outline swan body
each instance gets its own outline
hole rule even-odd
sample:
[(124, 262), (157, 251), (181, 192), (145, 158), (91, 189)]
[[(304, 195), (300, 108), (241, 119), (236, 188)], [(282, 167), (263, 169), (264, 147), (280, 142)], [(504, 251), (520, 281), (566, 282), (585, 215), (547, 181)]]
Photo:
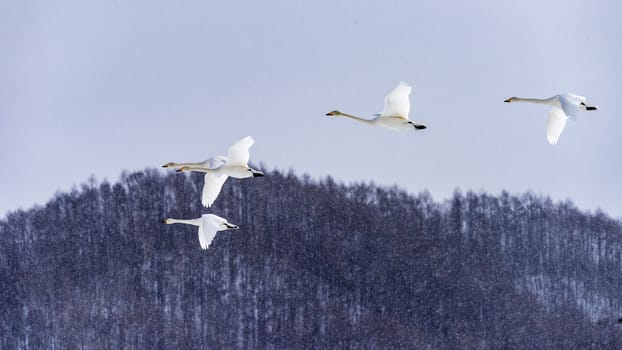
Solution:
[(263, 172), (253, 169), (248, 166), (249, 156), (250, 158), (249, 150), (255, 140), (249, 136), (238, 141), (229, 148), (227, 157), (223, 156), (218, 156), (201, 163), (168, 163), (163, 166), (167, 168), (169, 164), (180, 165), (176, 172), (196, 171), (205, 173), (205, 180), (202, 193), (202, 205), (209, 208), (214, 202), (218, 196), (224, 183), (228, 177), (232, 177), (240, 179), (244, 178), (264, 176)]
[(239, 229), (238, 226), (230, 223), (225, 219), (213, 214), (203, 214), (200, 218), (194, 219), (175, 219), (169, 218), (162, 220), (163, 223), (168, 224), (173, 224), (177, 223), (193, 225), (194, 226), (198, 226), (198, 236), (200, 245), (203, 250), (207, 249), (218, 231), (234, 229)]
[(330, 116), (338, 116), (350, 118), (369, 125), (378, 126), (397, 131), (412, 130), (418, 130), (427, 128), (425, 125), (411, 121), (408, 116), (410, 111), (410, 105), (409, 96), (412, 88), (402, 81), (394, 90), (385, 97), (385, 104), (383, 112), (379, 114), (375, 114), (373, 119), (365, 119), (336, 110), (330, 112), (325, 115)]
[(247, 166), (242, 165), (228, 164), (223, 164), (222, 166), (214, 168), (203, 167), (185, 166), (180, 167), (176, 172), (183, 172), (190, 171), (203, 172), (207, 174), (213, 174), (219, 176), (229, 176), (235, 178), (241, 179), (251, 177), (256, 177), (263, 176), (263, 172), (253, 169)]
[(544, 99), (530, 98), (510, 97), (503, 102), (523, 102), (539, 104), (543, 104), (551, 106), (548, 117), (546, 134), (547, 140), (550, 144), (557, 144), (559, 138), (565, 126), (568, 119), (576, 120), (579, 112), (584, 111), (597, 110), (596, 106), (587, 105), (585, 97), (569, 93), (565, 93)]

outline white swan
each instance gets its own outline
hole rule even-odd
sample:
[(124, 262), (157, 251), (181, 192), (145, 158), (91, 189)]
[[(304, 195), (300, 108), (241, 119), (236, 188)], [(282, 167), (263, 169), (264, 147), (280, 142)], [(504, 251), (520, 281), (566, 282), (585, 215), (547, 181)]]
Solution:
[(411, 91), (411, 86), (401, 82), (394, 90), (385, 97), (385, 102), (384, 111), (379, 114), (374, 114), (375, 118), (371, 119), (366, 119), (358, 117), (335, 110), (325, 114), (328, 116), (338, 116), (347, 117), (371, 125), (383, 127), (393, 130), (401, 131), (402, 130), (413, 130), (426, 129), (425, 125), (411, 121), (408, 117), (410, 109), (409, 95)]
[(207, 166), (201, 166), (200, 163), (185, 163), (176, 171), (179, 172), (191, 171), (206, 172), (202, 195), (202, 204), (206, 207), (210, 207), (214, 202), (219, 194), (224, 183), (229, 176), (240, 179), (243, 178), (264, 176), (263, 172), (253, 169), (248, 166), (249, 156), (250, 158), (249, 150), (255, 140), (249, 136), (238, 141), (228, 149), (228, 157), (218, 156), (212, 159)]
[[(206, 173), (202, 193), (202, 205), (209, 208), (214, 202), (228, 176)], [(217, 168), (223, 165), (227, 161), (227, 157), (219, 155), (199, 163), (175, 163), (173, 162), (163, 165), (163, 167), (179, 167), (178, 172), (182, 171), (181, 167), (204, 168)]]
[(511, 97), (503, 101), (506, 102), (524, 102), (551, 105), (547, 123), (547, 139), (550, 144), (556, 144), (564, 128), (568, 118), (575, 120), (580, 110), (596, 110), (597, 106), (591, 106), (586, 104), (586, 97), (576, 95), (569, 93), (564, 93), (545, 99), (527, 98)]
[(233, 229), (239, 229), (238, 226), (230, 223), (225, 219), (213, 214), (203, 214), (200, 218), (194, 219), (175, 219), (169, 218), (162, 220), (163, 223), (168, 224), (173, 224), (177, 223), (193, 225), (194, 226), (198, 226), (198, 232), (199, 242), (202, 249), (207, 249), (218, 231)]

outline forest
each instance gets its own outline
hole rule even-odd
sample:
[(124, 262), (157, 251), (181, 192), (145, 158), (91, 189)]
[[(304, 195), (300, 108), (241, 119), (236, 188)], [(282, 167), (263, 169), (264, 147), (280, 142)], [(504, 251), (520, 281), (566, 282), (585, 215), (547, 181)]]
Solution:
[[(622, 222), (603, 213), (580, 211), (571, 201), (555, 202), (543, 195), (455, 191), (448, 201), (435, 201), (429, 193), (411, 194), (397, 187), (383, 187), (368, 183), (342, 184), (329, 178), (317, 179), (276, 170), (267, 171), (264, 178), (227, 181), (213, 207), (205, 210), (199, 201), (204, 176), (148, 170), (124, 173), (116, 184), (92, 178), (67, 193), (57, 193), (46, 205), (9, 212), (0, 222), (0, 349), (622, 349), (622, 327), (616, 322), (622, 314)], [(239, 230), (219, 232), (208, 250), (200, 250), (196, 227), (161, 224), (163, 217), (195, 218), (206, 212), (217, 214), (240, 226)]]

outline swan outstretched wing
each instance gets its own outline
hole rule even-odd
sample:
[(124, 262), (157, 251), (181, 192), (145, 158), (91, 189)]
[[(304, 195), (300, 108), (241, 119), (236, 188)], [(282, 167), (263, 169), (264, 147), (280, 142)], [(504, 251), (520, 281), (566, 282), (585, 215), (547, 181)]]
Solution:
[(201, 219), (201, 224), (198, 231), (199, 241), (202, 249), (208, 249), (209, 246), (216, 234), (218, 226), (213, 223), (213, 219), (210, 218), (209, 215), (203, 215)]
[(218, 196), (225, 181), (227, 180), (228, 176), (223, 174), (210, 173), (206, 173), (202, 193), (202, 203), (204, 207), (210, 207), (214, 202)]
[(410, 111), (409, 95), (411, 91), (411, 87), (403, 82), (401, 82), (392, 92), (385, 97), (385, 105), (384, 110), (382, 114), (383, 117), (392, 116), (397, 116), (407, 118)]
[(228, 155), (227, 164), (232, 165), (242, 165), (247, 166), (250, 157), (249, 152), (250, 147), (254, 144), (254, 140), (250, 135), (240, 140), (230, 147), (228, 151)]
[(568, 118), (562, 109), (556, 106), (550, 108), (547, 124), (547, 139), (550, 144), (556, 144), (563, 130), (565, 125)]

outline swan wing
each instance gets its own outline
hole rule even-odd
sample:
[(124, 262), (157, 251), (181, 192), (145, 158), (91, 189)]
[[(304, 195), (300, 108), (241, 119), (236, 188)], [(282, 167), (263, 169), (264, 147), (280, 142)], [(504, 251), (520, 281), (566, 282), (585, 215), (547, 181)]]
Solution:
[(547, 139), (550, 144), (556, 144), (565, 126), (566, 122), (568, 118), (561, 107), (554, 106), (550, 108), (547, 124)]
[(586, 99), (585, 97), (567, 93), (560, 95), (560, 101), (561, 107), (566, 116), (573, 120), (576, 120), (578, 115), (580, 111), (580, 104), (585, 103)]
[(227, 159), (227, 157), (220, 155), (210, 158), (204, 162), (206, 167), (211, 169), (215, 169), (220, 167), (226, 163)]
[(385, 105), (384, 110), (382, 114), (383, 117), (392, 116), (396, 116), (400, 117), (407, 118), (410, 111), (409, 95), (412, 87), (403, 82), (401, 82), (394, 90), (385, 97)]
[(219, 226), (213, 224), (213, 219), (210, 218), (208, 213), (208, 215), (203, 215), (201, 219), (201, 224), (198, 231), (199, 241), (202, 249), (207, 249), (215, 236), (217, 232), (217, 227)]
[(228, 155), (227, 164), (232, 165), (242, 165), (247, 166), (249, 159), (249, 149), (254, 144), (254, 140), (250, 135), (240, 140), (230, 147), (228, 151)]
[(210, 207), (214, 202), (218, 196), (225, 181), (227, 180), (228, 176), (223, 174), (213, 173), (206, 173), (204, 183), (202, 194), (202, 203), (204, 207)]

